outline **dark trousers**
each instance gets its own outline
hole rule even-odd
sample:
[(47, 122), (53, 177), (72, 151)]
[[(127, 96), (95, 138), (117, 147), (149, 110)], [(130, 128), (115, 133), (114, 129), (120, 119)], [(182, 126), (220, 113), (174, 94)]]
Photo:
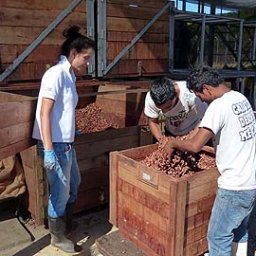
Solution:
[(253, 209), (250, 215), (249, 221), (248, 224), (248, 243), (247, 256), (253, 256), (255, 255), (256, 247), (256, 201)]

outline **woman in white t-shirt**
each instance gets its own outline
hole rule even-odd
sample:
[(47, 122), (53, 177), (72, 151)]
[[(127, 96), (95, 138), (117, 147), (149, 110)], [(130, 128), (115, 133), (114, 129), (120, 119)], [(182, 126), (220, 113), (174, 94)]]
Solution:
[(74, 147), (75, 125), (75, 109), (78, 101), (78, 97), (76, 89), (76, 78), (75, 73), (85, 74), (90, 58), (94, 54), (95, 44), (92, 40), (80, 34), (78, 26), (73, 26), (63, 32), (63, 34), (66, 38), (61, 48), (61, 54), (59, 62), (54, 66), (47, 70), (43, 76), (40, 89), (33, 132), (33, 138), (38, 140), (37, 147), (43, 163), (48, 179), (50, 190), (48, 205), (48, 222), (51, 235), (51, 244), (65, 252), (74, 253), (80, 250), (72, 241), (67, 238), (72, 229), (72, 213), (77, 197), (78, 188), (81, 180)]
[(159, 141), (163, 140), (165, 136), (162, 132), (160, 125), (159, 118), (163, 114), (165, 121), (165, 129), (168, 134), (174, 136), (180, 136), (186, 134), (192, 130), (198, 125), (204, 114), (207, 107), (207, 104), (201, 101), (193, 92), (189, 91), (186, 85), (186, 81), (174, 81), (166, 77), (155, 79), (150, 87), (150, 91), (146, 94), (144, 113), (149, 119), (149, 126), (154, 137)]

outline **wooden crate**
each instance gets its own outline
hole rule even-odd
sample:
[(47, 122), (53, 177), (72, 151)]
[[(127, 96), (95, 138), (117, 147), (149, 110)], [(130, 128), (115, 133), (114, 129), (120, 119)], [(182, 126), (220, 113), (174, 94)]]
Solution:
[(75, 147), (82, 180), (79, 190), (78, 199), (76, 210), (79, 211), (85, 210), (107, 203), (109, 200), (109, 153), (114, 150), (120, 150), (137, 147), (143, 145), (151, 144), (153, 139), (150, 131), (144, 129), (140, 126), (133, 126), (119, 129), (114, 129), (98, 132), (85, 134), (76, 137), (75, 143)]
[(98, 90), (98, 94), (96, 100), (96, 105), (100, 107), (105, 113), (109, 114), (113, 114), (119, 118), (121, 127), (141, 125), (147, 124), (147, 119), (144, 113), (144, 105), (146, 94), (149, 89), (151, 82), (150, 80), (138, 81), (128, 82), (122, 81), (124, 82), (109, 83), (99, 86)]
[(15, 154), (29, 147), (35, 143), (31, 137), (34, 119), (36, 106), (36, 99), (30, 97), (8, 93), (0, 92), (0, 107), (1, 111), (0, 120), (0, 159), (3, 159), (7, 157)]
[[(216, 191), (218, 173), (217, 169), (204, 170), (188, 177), (176, 178), (143, 165), (139, 161), (157, 149), (157, 145), (151, 145), (118, 152), (111, 152), (110, 157), (110, 222), (114, 225), (118, 227), (121, 233), (149, 255), (168, 256), (186, 256), (199, 255), (207, 251), (207, 242), (206, 235), (210, 214)], [(204, 150), (210, 154), (209, 149), (205, 147)]]

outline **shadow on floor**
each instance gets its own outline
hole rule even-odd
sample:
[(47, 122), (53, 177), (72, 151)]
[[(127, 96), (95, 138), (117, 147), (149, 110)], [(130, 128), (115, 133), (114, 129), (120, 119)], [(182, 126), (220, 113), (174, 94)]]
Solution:
[(32, 256), (39, 252), (42, 249), (50, 244), (50, 235), (48, 234), (46, 235), (34, 242), (30, 245), (16, 253), (12, 256)]

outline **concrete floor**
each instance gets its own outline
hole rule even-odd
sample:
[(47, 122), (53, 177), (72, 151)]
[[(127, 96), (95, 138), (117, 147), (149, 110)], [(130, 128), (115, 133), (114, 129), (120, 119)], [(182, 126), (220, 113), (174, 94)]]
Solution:
[[(113, 227), (108, 221), (109, 217), (108, 214), (109, 208), (107, 206), (78, 214), (74, 216), (75, 223), (77, 221), (78, 226), (74, 233), (72, 240), (76, 242), (83, 247), (83, 252), (78, 255), (87, 256), (145, 256), (145, 254), (120, 235), (117, 228)], [(24, 222), (26, 227), (36, 239), (32, 242), (29, 234), (18, 221), (14, 213), (15, 211), (8, 206), (3, 208), (0, 203), (0, 256), (71, 256), (72, 254), (64, 253), (50, 245), (50, 239), (49, 230), (42, 226), (35, 226), (32, 221)], [(237, 254), (235, 253), (232, 255), (241, 256), (245, 256), (245, 252), (243, 251)]]
[[(0, 256), (30, 256), (34, 255), (39, 256), (60, 256), (71, 255), (69, 254), (64, 254), (58, 250), (49, 245), (50, 243), (50, 238), (49, 231), (43, 226), (36, 226), (29, 220), (24, 226), (30, 231), (35, 238), (36, 239), (32, 242), (29, 235), (15, 217), (13, 211), (9, 211), (8, 209), (0, 209)], [(95, 240), (111, 231), (115, 230), (108, 221), (108, 208), (106, 207), (81, 214), (75, 215), (75, 220), (78, 224), (78, 227), (74, 234), (73, 240), (82, 246), (84, 250), (80, 255), (89, 256), (91, 255), (96, 256), (100, 256), (95, 245)]]

